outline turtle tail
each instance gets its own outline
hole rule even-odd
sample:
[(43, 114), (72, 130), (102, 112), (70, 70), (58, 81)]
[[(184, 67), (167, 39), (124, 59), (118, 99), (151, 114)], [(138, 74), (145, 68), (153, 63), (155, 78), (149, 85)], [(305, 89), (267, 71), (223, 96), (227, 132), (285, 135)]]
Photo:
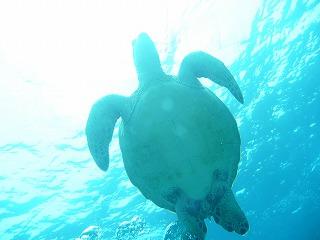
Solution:
[(239, 87), (234, 78), (230, 72), (221, 61), (214, 57), (204, 52), (199, 51), (193, 52), (187, 55), (182, 61), (178, 75), (178, 78), (180, 82), (189, 86), (201, 86), (200, 82), (197, 78), (205, 77), (217, 83), (222, 86), (226, 87), (240, 103), (244, 102), (242, 93)]
[(101, 170), (106, 171), (109, 165), (109, 145), (111, 141), (116, 121), (119, 117), (123, 117), (124, 113), (124, 108), (126, 101), (126, 97), (121, 96), (117, 95), (109, 95), (102, 98), (95, 103), (92, 107), (87, 121), (86, 128), (86, 133), (88, 145), (91, 154), (96, 163)]

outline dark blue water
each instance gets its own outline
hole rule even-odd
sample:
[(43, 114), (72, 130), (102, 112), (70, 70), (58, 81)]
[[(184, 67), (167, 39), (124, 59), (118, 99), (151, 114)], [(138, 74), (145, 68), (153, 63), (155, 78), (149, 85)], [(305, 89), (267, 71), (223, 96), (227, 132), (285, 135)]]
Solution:
[[(224, 231), (220, 226), (208, 221), (208, 239), (240, 239), (263, 240), (280, 239), (315, 240), (320, 239), (320, 58), (320, 1), (260, 1), (256, 8), (248, 6), (253, 17), (250, 21), (248, 36), (242, 37), (242, 22), (232, 30), (226, 21), (233, 16), (226, 14), (219, 18), (220, 30), (210, 28), (210, 17), (214, 18), (215, 5), (209, 1), (196, 1), (192, 11), (185, 11), (181, 20), (190, 20), (180, 24), (181, 28), (170, 30), (170, 20), (164, 21), (167, 37), (165, 42), (158, 41), (164, 65), (168, 72), (174, 73), (179, 60), (183, 54), (200, 47), (225, 60), (236, 78), (243, 92), (245, 104), (240, 106), (228, 92), (216, 86), (211, 87), (232, 111), (239, 125), (242, 141), (241, 163), (233, 189), (250, 222), (250, 231), (243, 237)], [(72, 91), (67, 92), (71, 98), (64, 98), (57, 93), (37, 91), (42, 87), (41, 78), (35, 74), (25, 75), (21, 69), (13, 75), (10, 69), (16, 66), (14, 61), (5, 61), (0, 57), (0, 86), (9, 86), (12, 92), (1, 89), (0, 162), (0, 239), (76, 239), (88, 226), (98, 226), (99, 239), (162, 239), (166, 227), (176, 219), (175, 215), (157, 207), (151, 202), (146, 200), (129, 181), (123, 168), (116, 132), (111, 147), (112, 158), (107, 174), (100, 172), (94, 164), (87, 147), (83, 129), (85, 123), (87, 111), (81, 109), (78, 120), (74, 115), (60, 114), (49, 104), (53, 101), (72, 102), (81, 84), (84, 89), (91, 84), (83, 85), (74, 80)], [(82, 96), (89, 99), (83, 109), (88, 109), (93, 100), (100, 97), (98, 91), (93, 98)], [(188, 18), (188, 14), (209, 17), (206, 21)], [(219, 38), (219, 44), (212, 48), (210, 44), (210, 38)], [(241, 36), (236, 39), (225, 38), (225, 32), (238, 33), (230, 36)], [(1, 41), (0, 55), (6, 45)], [(175, 11), (167, 4), (168, 13)], [(22, 79), (23, 83), (11, 79)], [(197, 26), (196, 21), (204, 21)], [(239, 4), (231, 2), (237, 8)], [(130, 39), (124, 40), (130, 45)]]
[[(253, 23), (250, 38), (246, 49), (233, 66), (234, 70), (245, 71), (242, 83), (248, 105), (239, 111), (238, 117), (242, 119), (241, 131), (243, 143), (243, 161), (236, 186), (246, 185), (246, 193), (238, 196), (250, 215), (251, 223), (251, 231), (248, 235), (248, 239), (320, 239), (319, 223), (320, 217), (320, 128), (319, 124), (320, 120), (319, 96), (320, 90), (319, 78), (320, 72), (320, 42), (319, 5), (318, 1), (308, 2), (298, 1), (294, 7), (292, 2), (266, 1), (260, 8)], [(278, 5), (282, 5), (282, 9), (279, 13), (279, 19), (274, 20), (271, 16)]]

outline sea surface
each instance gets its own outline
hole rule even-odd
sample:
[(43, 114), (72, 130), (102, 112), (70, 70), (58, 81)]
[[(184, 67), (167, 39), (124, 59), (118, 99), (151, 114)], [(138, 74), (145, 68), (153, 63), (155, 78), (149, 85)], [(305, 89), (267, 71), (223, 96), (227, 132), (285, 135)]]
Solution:
[(132, 60), (131, 40), (142, 31), (147, 31), (157, 44), (164, 69), (170, 74), (175, 74), (183, 57), (190, 51), (204, 50), (224, 61), (235, 77), (244, 95), (245, 102), (242, 106), (223, 87), (203, 81), (229, 108), (237, 120), (242, 141), (239, 171), (233, 187), (236, 197), (246, 214), (250, 223), (250, 231), (244, 236), (227, 232), (213, 222), (207, 220), (208, 232), (206, 240), (248, 239), (253, 240), (320, 240), (320, 1), (312, 0), (178, 1), (85, 1), (13, 1), (0, 2), (0, 220), (0, 240), (12, 240), (115, 239), (162, 240), (167, 226), (176, 220), (175, 214), (158, 207), (144, 197), (129, 181), (123, 166), (116, 127), (110, 149), (110, 166), (106, 174), (96, 167), (87, 147), (84, 129), (90, 106), (99, 98), (106, 94), (115, 93), (129, 95), (138, 86)]

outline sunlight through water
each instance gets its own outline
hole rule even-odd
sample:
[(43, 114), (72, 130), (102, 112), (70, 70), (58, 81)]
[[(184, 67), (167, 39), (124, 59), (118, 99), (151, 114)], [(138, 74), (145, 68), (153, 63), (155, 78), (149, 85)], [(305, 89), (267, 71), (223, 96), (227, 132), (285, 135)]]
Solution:
[(225, 103), (237, 120), (242, 140), (240, 168), (233, 189), (250, 222), (250, 231), (243, 237), (225, 231), (213, 222), (208, 221), (207, 240), (248, 239), (252, 240), (291, 239), (320, 239), (319, 223), (320, 211), (320, 134), (320, 84), (320, 5), (319, 1), (293, 0), (243, 0), (152, 1), (142, 0), (125, 1), (45, 0), (12, 0), (0, 2), (0, 190), (0, 239), (8, 240), (43, 239), (127, 239), (162, 240), (167, 227), (176, 220), (175, 214), (160, 208), (145, 198), (130, 182), (124, 169), (118, 142), (118, 124), (110, 146), (110, 164), (107, 174), (96, 167), (88, 149), (84, 129), (91, 105), (102, 96), (113, 93), (128, 96), (137, 88), (137, 78), (132, 57), (132, 40), (141, 32), (147, 32), (156, 43), (164, 70), (169, 74), (177, 74), (181, 61), (190, 51), (204, 50), (222, 60), (235, 77), (244, 95), (244, 105), (240, 106), (228, 91), (204, 79), (202, 83), (209, 88)]

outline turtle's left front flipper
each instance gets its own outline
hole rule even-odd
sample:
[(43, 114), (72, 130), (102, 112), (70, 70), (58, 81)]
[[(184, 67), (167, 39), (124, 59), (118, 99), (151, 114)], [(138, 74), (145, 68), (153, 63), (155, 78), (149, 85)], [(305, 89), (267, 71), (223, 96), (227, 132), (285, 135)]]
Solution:
[(178, 76), (179, 81), (187, 85), (192, 86), (198, 86), (201, 84), (197, 78), (204, 77), (209, 79), (228, 89), (238, 101), (242, 103), (244, 102), (242, 93), (237, 83), (231, 73), (221, 61), (207, 53), (200, 51), (189, 53), (184, 59), (181, 64)]
[(106, 171), (109, 165), (109, 145), (111, 141), (115, 124), (118, 118), (121, 117), (123, 118), (125, 114), (125, 107), (127, 102), (127, 98), (122, 96), (116, 95), (109, 95), (102, 98), (96, 102), (93, 106), (89, 115), (86, 127), (86, 132), (87, 140), (90, 152), (96, 163), (101, 170)]

